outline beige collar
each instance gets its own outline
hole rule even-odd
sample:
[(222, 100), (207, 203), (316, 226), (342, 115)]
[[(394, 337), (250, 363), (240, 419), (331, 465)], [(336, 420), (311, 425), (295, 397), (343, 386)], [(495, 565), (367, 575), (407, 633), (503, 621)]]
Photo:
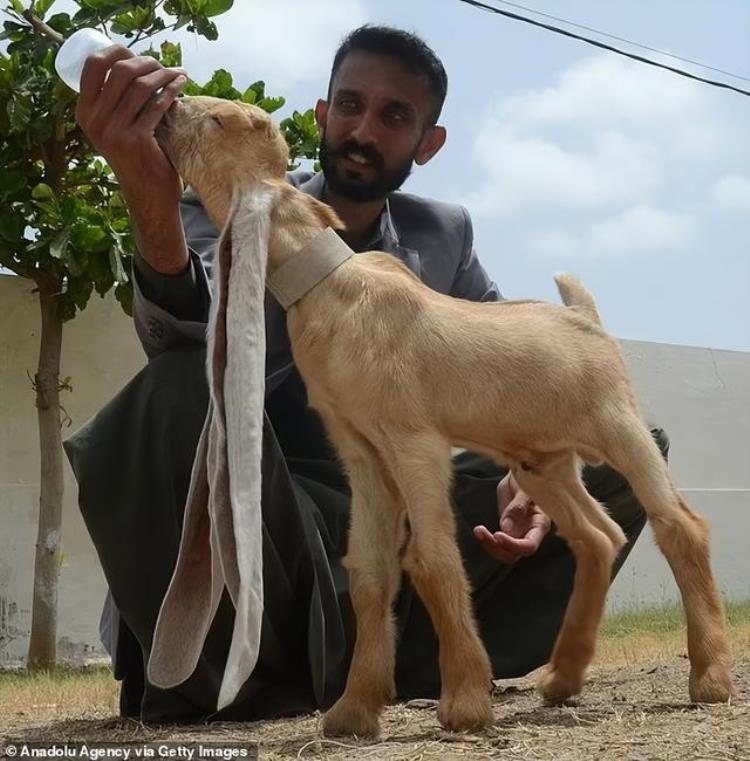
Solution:
[(332, 228), (328, 227), (289, 258), (267, 278), (266, 286), (285, 310), (295, 303), (336, 269), (354, 253)]

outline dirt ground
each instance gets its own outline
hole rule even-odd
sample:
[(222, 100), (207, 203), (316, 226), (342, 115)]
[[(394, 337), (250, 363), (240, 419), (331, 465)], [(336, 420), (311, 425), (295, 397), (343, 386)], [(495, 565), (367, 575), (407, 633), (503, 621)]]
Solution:
[[(457, 759), (549, 759), (556, 761), (588, 759), (638, 760), (653, 759), (750, 759), (750, 658), (744, 657), (734, 664), (738, 696), (729, 705), (691, 706), (687, 696), (688, 661), (682, 655), (661, 661), (594, 668), (583, 694), (574, 702), (558, 708), (544, 707), (534, 690), (532, 677), (497, 683), (494, 694), (496, 724), (487, 731), (474, 734), (448, 734), (437, 725), (434, 701), (419, 701), (389, 707), (384, 714), (382, 738), (379, 742), (321, 738), (319, 715), (247, 724), (217, 724), (182, 727), (156, 727), (114, 718), (114, 700), (108, 707), (82, 713), (71, 707), (69, 714), (57, 706), (33, 705), (27, 710), (0, 710), (0, 737), (28, 741), (148, 742), (167, 741), (256, 742), (259, 746), (259, 758), (269, 761), (296, 759), (365, 760), (382, 759), (451, 761)], [(0, 743), (0, 759), (4, 757), (4, 743)]]

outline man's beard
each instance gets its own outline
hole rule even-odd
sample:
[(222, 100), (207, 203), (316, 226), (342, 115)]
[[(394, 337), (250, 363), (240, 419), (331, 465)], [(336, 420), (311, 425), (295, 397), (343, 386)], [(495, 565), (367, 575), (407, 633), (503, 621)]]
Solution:
[[(413, 156), (391, 172), (386, 172), (383, 157), (371, 147), (358, 145), (355, 141), (347, 141), (337, 151), (332, 151), (326, 142), (325, 133), (322, 133), (319, 153), (319, 160), (328, 186), (334, 193), (349, 200), (362, 202), (375, 201), (385, 198), (388, 194), (400, 188), (410, 174), (413, 166)], [(360, 175), (341, 167), (341, 160), (350, 153), (357, 153), (369, 161), (368, 167), (374, 174), (373, 179), (367, 180)]]

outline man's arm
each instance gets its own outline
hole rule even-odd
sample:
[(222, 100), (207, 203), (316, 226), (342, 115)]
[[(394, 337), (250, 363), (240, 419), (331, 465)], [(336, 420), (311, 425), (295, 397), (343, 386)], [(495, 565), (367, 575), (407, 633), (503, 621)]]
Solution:
[(152, 58), (136, 56), (131, 50), (121, 46), (113, 46), (87, 58), (81, 77), (81, 91), (76, 108), (76, 119), (94, 148), (106, 158), (116, 176), (133, 222), (137, 246), (146, 262), (161, 274), (174, 275), (184, 272), (188, 265), (188, 255), (180, 218), (179, 205), (182, 189), (180, 179), (156, 141), (153, 132), (188, 80), (183, 70), (168, 69)]
[(134, 257), (134, 318), (136, 331), (148, 356), (152, 357), (177, 346), (193, 343), (204, 344), (206, 340), (206, 329), (211, 299), (210, 284), (219, 233), (196, 197), (187, 193), (180, 207), (188, 258), (187, 270), (176, 274), (165, 274), (158, 271), (137, 251)]
[(461, 257), (449, 295), (475, 301), (501, 301), (503, 297), (498, 287), (490, 278), (477, 258), (473, 245), (473, 226), (469, 215), (466, 209), (462, 209), (464, 217), (464, 238)]
[[(205, 328), (210, 300), (206, 270), (200, 258), (211, 261), (218, 233), (215, 228), (191, 224), (192, 209), (184, 206), (181, 214), (182, 183), (155, 139), (154, 130), (181, 91), (188, 78), (181, 69), (167, 69), (150, 57), (139, 57), (123, 46), (113, 46), (88, 58), (83, 69), (80, 94), (76, 109), (76, 119), (94, 148), (105, 157), (115, 173), (132, 221), (137, 248), (134, 270), (134, 300), (136, 330), (149, 357), (186, 341), (205, 342)], [(183, 229), (183, 217), (191, 236), (192, 252)]]

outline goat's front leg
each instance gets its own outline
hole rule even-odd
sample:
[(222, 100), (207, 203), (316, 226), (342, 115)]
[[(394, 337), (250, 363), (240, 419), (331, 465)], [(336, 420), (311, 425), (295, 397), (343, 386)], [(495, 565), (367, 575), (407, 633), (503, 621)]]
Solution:
[(448, 729), (459, 731), (487, 727), (493, 720), (490, 693), (492, 673), (489, 659), (479, 636), (473, 612), (469, 585), (455, 537), (455, 521), (450, 501), (452, 470), (449, 444), (441, 437), (433, 433), (396, 435), (388, 444), (389, 463), (406, 505), (411, 532), (402, 564), (429, 613), (439, 640), (439, 660), (442, 683), (438, 719)]
[(346, 465), (352, 490), (351, 520), (347, 554), (343, 562), (349, 571), (350, 595), (356, 616), (357, 632), (353, 656), (344, 693), (323, 718), (323, 730), (326, 735), (349, 734), (374, 738), (379, 733), (379, 717), (385, 704), (395, 696), (394, 680), (396, 636), (392, 605), (400, 584), (398, 549), (403, 537), (399, 536), (400, 517), (398, 503), (386, 486), (387, 476), (375, 453), (362, 439), (356, 446), (339, 447)]

